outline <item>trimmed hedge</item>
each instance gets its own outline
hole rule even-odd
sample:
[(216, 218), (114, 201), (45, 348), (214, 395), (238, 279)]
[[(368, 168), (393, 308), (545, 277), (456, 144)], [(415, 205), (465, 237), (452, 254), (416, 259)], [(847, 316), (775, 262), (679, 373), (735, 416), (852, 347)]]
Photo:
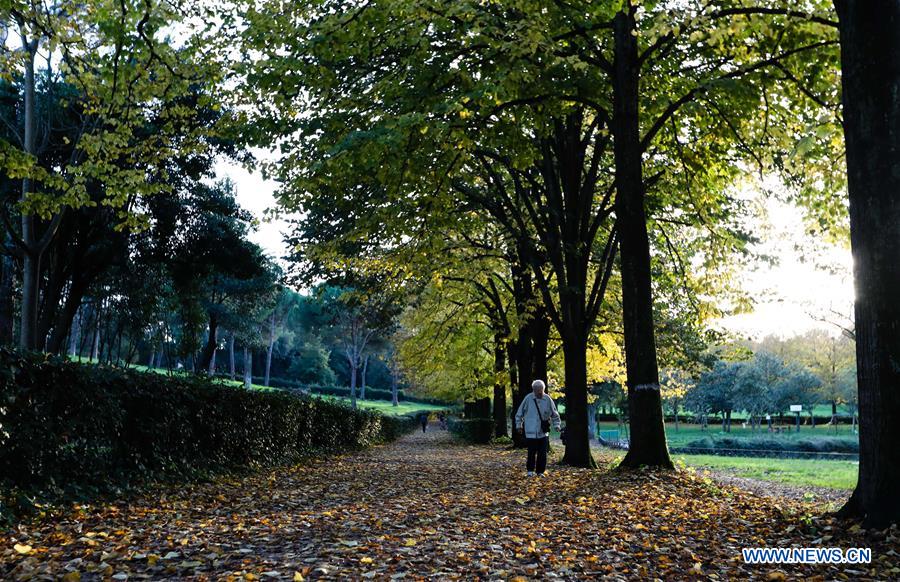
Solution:
[(455, 436), (469, 443), (482, 444), (490, 443), (494, 435), (494, 423), (493, 419), (487, 418), (461, 419), (455, 418), (450, 418), (448, 422), (448, 428)]
[(753, 437), (736, 437), (718, 436), (714, 438), (708, 437), (692, 441), (678, 450), (685, 450), (695, 451), (708, 449), (713, 453), (721, 451), (749, 451), (779, 453), (813, 453), (824, 454), (828, 453), (859, 454), (859, 444), (856, 440), (838, 437), (793, 438)]
[(414, 417), (393, 417), (282, 391), (264, 392), (226, 386), (197, 377), (169, 376), (74, 363), (60, 358), (0, 349), (0, 488), (5, 490), (52, 491), (65, 494), (92, 489), (107, 489), (143, 477), (178, 476), (243, 467), (257, 467), (294, 461), (317, 452), (336, 452), (388, 441), (416, 428)]

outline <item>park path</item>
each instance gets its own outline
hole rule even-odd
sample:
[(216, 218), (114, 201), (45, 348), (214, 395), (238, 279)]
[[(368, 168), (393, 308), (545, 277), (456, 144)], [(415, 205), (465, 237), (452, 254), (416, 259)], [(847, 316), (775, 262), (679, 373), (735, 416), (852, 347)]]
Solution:
[[(0, 579), (228, 579), (232, 580), (389, 579), (580, 579), (598, 577), (635, 580), (786, 578), (895, 578), (890, 569), (898, 566), (896, 530), (881, 535), (836, 527), (830, 518), (804, 515), (810, 506), (772, 502), (689, 473), (661, 474), (652, 471), (614, 472), (554, 467), (544, 479), (523, 477), (523, 453), (498, 446), (467, 446), (453, 443), (447, 433), (432, 427), (427, 433), (415, 432), (392, 444), (304, 465), (188, 486), (159, 488), (142, 497), (66, 510), (38, 523), (19, 526), (0, 540)], [(739, 555), (741, 546), (821, 546), (826, 540), (831, 547), (874, 547), (877, 563), (870, 568), (843, 566), (746, 566)]]

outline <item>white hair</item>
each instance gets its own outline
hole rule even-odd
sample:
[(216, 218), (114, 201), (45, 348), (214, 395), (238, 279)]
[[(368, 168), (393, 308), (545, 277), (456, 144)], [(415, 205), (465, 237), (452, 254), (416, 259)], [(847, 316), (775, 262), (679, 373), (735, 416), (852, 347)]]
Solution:
[(542, 380), (538, 379), (539, 380), (535, 380), (532, 384), (532, 389), (538, 388), (539, 387), (542, 389), (546, 389), (546, 385), (545, 384)]

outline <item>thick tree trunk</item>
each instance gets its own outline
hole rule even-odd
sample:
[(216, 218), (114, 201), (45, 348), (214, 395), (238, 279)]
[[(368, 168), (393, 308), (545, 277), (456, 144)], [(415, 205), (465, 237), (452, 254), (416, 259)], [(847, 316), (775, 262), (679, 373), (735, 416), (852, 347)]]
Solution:
[(543, 308), (537, 310), (533, 326), (532, 343), (533, 350), (532, 355), (532, 365), (533, 375), (535, 379), (540, 379), (546, 382), (548, 378), (548, 349), (549, 337), (552, 325)]
[(867, 526), (877, 527), (900, 522), (900, 379), (900, 305), (897, 299), (900, 292), (900, 165), (900, 1), (836, 0), (840, 24), (843, 106), (850, 213), (851, 247), (854, 260), (856, 296), (855, 311), (856, 343), (859, 396), (859, 440), (860, 446), (858, 483), (851, 498), (841, 511), (841, 515), (863, 517)]
[(246, 389), (250, 389), (252, 385), (252, 371), (253, 367), (252, 356), (252, 351), (247, 345), (243, 349), (243, 368), (244, 386)]
[(587, 422), (587, 384), (586, 357), (587, 341), (586, 334), (574, 331), (564, 339), (563, 345), (565, 376), (566, 417), (566, 446), (562, 463), (578, 467), (596, 468), (596, 462), (591, 454)]
[(493, 399), (493, 416), (495, 427), (495, 437), (507, 437), (506, 396), (507, 388), (504, 379), (506, 371), (506, 363), (505, 336), (497, 333), (494, 338), (494, 376)]
[(640, 148), (638, 98), (639, 68), (633, 9), (626, 5), (625, 9), (617, 14), (614, 21), (615, 57), (613, 134), (616, 177), (616, 211), (620, 245), (623, 313), (630, 430), (629, 450), (622, 462), (624, 467), (654, 466), (674, 468), (668, 452), (664, 427), (655, 341), (651, 285), (650, 252), (644, 199), (645, 195), (642, 173), (642, 153)]

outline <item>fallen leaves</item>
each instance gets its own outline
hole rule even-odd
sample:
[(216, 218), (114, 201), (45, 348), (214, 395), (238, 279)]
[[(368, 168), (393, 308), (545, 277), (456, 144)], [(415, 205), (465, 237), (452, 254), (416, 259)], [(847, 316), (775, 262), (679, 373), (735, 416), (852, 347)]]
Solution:
[[(718, 486), (697, 475), (589, 471), (553, 467), (553, 480), (524, 479), (524, 452), (495, 447), (472, 447), (450, 444), (444, 432), (411, 435), (394, 444), (356, 454), (239, 478), (231, 477), (202, 485), (162, 488), (143, 497), (104, 505), (79, 505), (38, 523), (23, 524), (0, 535), (0, 579), (61, 578), (69, 582), (85, 579), (171, 579), (276, 580), (432, 578), (442, 580), (478, 578), (520, 580), (540, 578), (681, 579), (894, 579), (900, 571), (897, 529), (876, 534), (855, 526), (846, 528), (811, 505), (759, 497), (734, 488)], [(873, 547), (872, 565), (749, 566), (741, 561), (741, 547), (806, 547), (820, 543), (835, 547)]]

